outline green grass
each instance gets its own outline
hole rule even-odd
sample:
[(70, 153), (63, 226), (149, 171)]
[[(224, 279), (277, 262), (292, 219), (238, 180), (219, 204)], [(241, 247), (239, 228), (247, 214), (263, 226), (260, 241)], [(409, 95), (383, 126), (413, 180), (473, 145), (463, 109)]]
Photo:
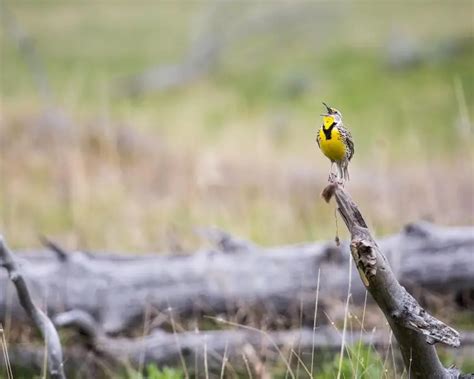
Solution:
[(314, 375), (315, 378), (328, 379), (335, 378), (339, 374), (341, 378), (353, 378), (357, 379), (382, 378), (395, 377), (393, 371), (386, 367), (379, 354), (375, 351), (373, 347), (363, 345), (359, 346), (347, 347), (350, 356), (345, 355), (340, 365), (340, 354), (337, 354), (322, 364), (322, 370)]
[(174, 368), (165, 367), (161, 369), (155, 365), (149, 364), (146, 368), (144, 375), (137, 373), (133, 374), (133, 373), (126, 377), (128, 379), (145, 379), (143, 378), (150, 379), (181, 379), (185, 377), (182, 371)]
[[(423, 56), (448, 43), (453, 43), (472, 34), (469, 17), (473, 3), (458, 1), (456, 7), (441, 3), (431, 3), (428, 10), (420, 4), (375, 6), (370, 15), (365, 13), (366, 4), (360, 4), (341, 11), (338, 6), (327, 9), (329, 19), (318, 15), (328, 7), (308, 6), (318, 22), (301, 27), (289, 26), (283, 34), (271, 30), (235, 41), (224, 49), (217, 71), (190, 87), (167, 94), (132, 100), (116, 98), (116, 80), (157, 64), (179, 61), (186, 53), (193, 20), (206, 9), (206, 3), (141, 3), (137, 5), (122, 3), (110, 7), (107, 3), (97, 3), (92, 6), (79, 1), (64, 3), (49, 1), (36, 4), (29, 2), (9, 3), (11, 9), (33, 38), (59, 102), (82, 113), (100, 112), (106, 100), (113, 117), (129, 116), (176, 138), (186, 136), (205, 145), (218, 145), (229, 136), (253, 140), (256, 127), (262, 128), (280, 114), (291, 120), (283, 143), (278, 148), (295, 153), (308, 137), (317, 122), (321, 100), (325, 100), (342, 110), (356, 137), (359, 155), (364, 155), (374, 143), (372, 136), (392, 142), (388, 149), (399, 156), (401, 152), (396, 143), (411, 135), (421, 139), (429, 133), (433, 151), (451, 151), (453, 144), (449, 142), (450, 126), (455, 124), (458, 112), (453, 83), (455, 76), (461, 80), (467, 103), (472, 112), (474, 101), (473, 75), (474, 54), (471, 42), (461, 51), (446, 52), (427, 59), (417, 67), (398, 72), (386, 66), (386, 46), (396, 33), (414, 39)], [(24, 62), (11, 42), (3, 36), (2, 41), (2, 97), (7, 107), (20, 104), (36, 106), (35, 88)], [(393, 14), (393, 24), (380, 22), (386, 12)], [(250, 11), (241, 3), (242, 13)]]

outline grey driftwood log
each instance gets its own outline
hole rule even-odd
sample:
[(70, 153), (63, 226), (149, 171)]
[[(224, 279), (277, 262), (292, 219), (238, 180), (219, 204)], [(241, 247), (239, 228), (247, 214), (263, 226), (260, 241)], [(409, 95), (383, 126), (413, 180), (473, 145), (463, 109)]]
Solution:
[[(232, 367), (243, 367), (243, 356), (251, 362), (263, 359), (277, 360), (285, 362), (290, 377), (294, 378), (293, 371), (288, 361), (289, 351), (304, 351), (306, 358), (313, 348), (317, 351), (321, 349), (334, 350), (340, 348), (342, 335), (334, 326), (323, 326), (314, 331), (310, 328), (281, 331), (271, 331), (265, 332), (237, 327), (229, 330), (193, 331), (178, 333), (170, 333), (158, 329), (146, 336), (137, 338), (112, 338), (105, 335), (100, 328), (90, 316), (80, 311), (72, 311), (59, 315), (55, 320), (56, 325), (63, 327), (72, 327), (81, 332), (90, 348), (98, 355), (115, 363), (137, 367), (153, 363), (160, 366), (169, 365), (176, 367), (181, 367), (186, 371), (188, 366), (194, 371), (196, 363), (201, 369), (205, 366), (214, 372), (228, 362), (232, 362)], [(371, 333), (356, 334), (348, 338), (348, 343), (354, 343), (358, 341), (375, 346), (387, 346), (389, 336), (379, 331)], [(198, 377), (195, 371), (191, 377)]]
[(46, 367), (47, 371), (52, 379), (65, 379), (63, 361), (62, 348), (58, 334), (54, 325), (48, 317), (35, 303), (30, 293), (30, 290), (17, 264), (13, 255), (0, 234), (0, 265), (4, 267), (8, 273), (10, 279), (15, 286), (19, 301), (21, 305), (33, 323), (35, 327), (42, 336), (45, 343), (45, 347), (47, 354)]
[[(459, 371), (453, 368), (447, 369), (440, 363), (434, 344), (440, 342), (453, 347), (458, 347), (460, 343), (460, 337), (458, 332), (426, 312), (398, 281), (390, 266), (389, 262), (371, 235), (370, 231), (358, 208), (349, 195), (341, 186), (333, 183), (327, 186), (323, 192), (323, 196), (328, 203), (334, 195), (337, 203), (338, 210), (351, 234), (351, 242), (350, 249), (363, 283), (384, 314), (398, 342), (408, 376), (412, 378), (456, 378), (460, 375)], [(446, 255), (445, 260), (449, 261), (450, 257)]]
[[(308, 328), (265, 332), (249, 328), (231, 325), (231, 329), (208, 331), (188, 331), (174, 334), (157, 328), (142, 337), (128, 338), (108, 337), (91, 316), (81, 311), (71, 311), (58, 315), (54, 320), (56, 325), (61, 328), (70, 327), (81, 334), (81, 342), (76, 341), (74, 347), (65, 349), (66, 368), (71, 372), (80, 372), (87, 377), (94, 377), (110, 364), (110, 369), (124, 367), (138, 368), (153, 364), (183, 368), (190, 378), (205, 376), (203, 372), (207, 368), (213, 377), (224, 370), (225, 377), (240, 377), (232, 374), (233, 370), (245, 367), (244, 359), (250, 362), (250, 367), (257, 377), (265, 378), (262, 372), (265, 368), (264, 362), (283, 362), (287, 364), (288, 377), (294, 377), (296, 355), (305, 363), (305, 369), (311, 371), (311, 360), (321, 351), (339, 351), (343, 339), (341, 331), (330, 325), (318, 326), (315, 330)], [(19, 346), (11, 345), (9, 349), (10, 360), (15, 364), (34, 369), (42, 368), (43, 350), (30, 346)], [(359, 342), (380, 349), (387, 349), (391, 340), (386, 330), (373, 330), (369, 332), (346, 334), (345, 343), (354, 347)], [(462, 337), (462, 346), (474, 346), (474, 332), (463, 332)]]
[[(317, 275), (320, 270), (320, 305), (345, 300), (348, 283), (346, 263), (350, 253), (347, 243), (338, 247), (332, 242), (302, 244), (270, 248), (264, 248), (233, 238), (222, 232), (215, 231), (209, 236), (216, 241), (216, 248), (201, 250), (189, 255), (162, 255), (131, 256), (77, 252), (67, 253), (54, 246), (56, 253), (49, 251), (31, 251), (16, 254), (24, 276), (37, 298), (47, 305), (48, 313), (53, 316), (68, 310), (82, 310), (92, 315), (107, 333), (123, 332), (133, 326), (142, 325), (146, 309), (155, 313), (166, 312), (170, 306), (177, 317), (187, 317), (200, 314), (215, 315), (244, 308), (250, 310), (257, 308), (264, 312), (292, 313), (298, 320), (301, 304), (308, 326), (312, 324)], [(474, 248), (474, 227), (440, 227), (425, 223), (408, 225), (401, 233), (379, 240), (379, 245), (387, 257), (398, 280), (408, 288), (425, 288), (431, 291), (446, 291), (453, 293), (473, 288), (474, 266), (471, 261)], [(19, 320), (24, 313), (20, 305), (12, 295), (7, 274), (0, 272), (0, 318), (13, 317)], [(354, 301), (362, 303), (366, 290), (354, 274), (352, 280), (352, 294)]]
[[(54, 321), (58, 328), (71, 328), (80, 333), (81, 341), (75, 340), (74, 346), (69, 346), (64, 349), (65, 366), (68, 372), (80, 374), (85, 377), (102, 377), (98, 375), (105, 370), (104, 374), (109, 378), (114, 369), (133, 367), (137, 370), (153, 363), (161, 366), (182, 367), (189, 377), (201, 377), (206, 365), (211, 376), (224, 370), (227, 377), (238, 379), (239, 375), (232, 375), (234, 369), (242, 370), (246, 360), (257, 377), (267, 378), (261, 372), (266, 368), (262, 362), (287, 362), (288, 377), (293, 377), (298, 358), (305, 362), (305, 370), (311, 370), (311, 359), (320, 352), (336, 351), (340, 350), (343, 337), (341, 331), (330, 325), (318, 326), (314, 331), (309, 328), (265, 332), (233, 326), (232, 329), (208, 331), (188, 331), (175, 334), (157, 328), (142, 337), (130, 338), (117, 338), (107, 336), (91, 316), (81, 311), (71, 311), (57, 316)], [(9, 345), (9, 359), (12, 365), (39, 371), (43, 367), (44, 353), (43, 349), (30, 345)], [(348, 345), (355, 346), (359, 342), (380, 349), (388, 349), (391, 339), (387, 332), (375, 329), (370, 332), (347, 334), (344, 341)], [(474, 347), (474, 332), (462, 332), (462, 346)], [(0, 360), (0, 368), (5, 362)]]
[[(390, 338), (385, 331), (377, 331), (349, 334), (344, 337), (340, 331), (333, 326), (326, 325), (313, 329), (307, 328), (293, 330), (264, 332), (246, 327), (239, 327), (229, 330), (171, 333), (157, 329), (148, 335), (137, 338), (112, 338), (105, 335), (98, 324), (86, 313), (79, 311), (70, 311), (55, 317), (55, 324), (59, 327), (73, 327), (81, 333), (90, 349), (100, 356), (121, 364), (138, 367), (152, 363), (162, 365), (182, 366), (184, 370), (197, 362), (200, 367), (206, 366), (214, 371), (224, 365), (227, 360), (238, 366), (243, 366), (242, 357), (251, 362), (261, 362), (261, 359), (280, 360), (285, 362), (290, 377), (295, 377), (288, 359), (288, 352), (294, 351), (307, 362), (313, 350), (336, 350), (340, 348), (343, 338), (348, 345), (354, 346), (358, 341), (376, 347), (387, 347), (390, 343)], [(474, 344), (474, 333), (470, 332), (464, 336), (463, 344)]]

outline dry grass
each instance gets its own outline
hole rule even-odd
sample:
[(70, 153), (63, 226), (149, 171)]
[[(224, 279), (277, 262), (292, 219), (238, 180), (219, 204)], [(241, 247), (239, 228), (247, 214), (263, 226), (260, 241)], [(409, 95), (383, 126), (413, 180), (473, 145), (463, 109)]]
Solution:
[[(49, 235), (69, 247), (141, 251), (195, 248), (197, 242), (192, 229), (198, 226), (215, 225), (263, 244), (277, 244), (309, 240), (334, 238), (334, 218), (318, 196), (326, 182), (328, 164), (311, 142), (303, 152), (291, 156), (269, 142), (254, 151), (241, 152), (236, 145), (233, 149), (203, 146), (176, 148), (173, 141), (164, 139), (157, 133), (131, 125), (101, 121), (73, 123), (69, 132), (62, 133), (49, 129), (43, 118), (18, 117), (1, 121), (1, 171), (2, 181), (0, 206), (1, 228), (14, 246), (34, 246), (38, 244), (38, 235)], [(472, 151), (467, 142), (457, 141), (463, 147), (453, 154), (429, 160), (420, 154), (418, 158), (400, 162), (391, 156), (381, 143), (372, 152), (356, 155), (352, 167), (352, 181), (347, 185), (378, 233), (397, 231), (404, 223), (423, 218), (442, 224), (469, 224), (474, 222)], [(406, 147), (416, 149), (420, 141), (412, 141)]]
[(2, 324), (0, 324), (0, 334), (1, 334), (0, 338), (0, 342), (2, 349), (3, 356), (4, 362), (5, 370), (7, 374), (7, 379), (13, 379), (13, 375), (10, 361), (8, 351), (7, 339), (5, 338), (5, 334), (4, 329)]
[[(34, 38), (39, 58), (43, 61), (56, 104), (66, 111), (44, 117), (39, 110), (41, 104), (28, 64), (7, 32), (0, 37), (2, 53), (1, 100), (2, 106), (0, 164), (0, 224), (13, 246), (37, 246), (37, 234), (48, 234), (68, 247), (132, 250), (195, 249), (193, 227), (214, 224), (260, 243), (275, 244), (333, 237), (334, 221), (318, 197), (326, 181), (328, 163), (315, 148), (314, 135), (322, 99), (341, 108), (355, 138), (356, 146), (350, 189), (380, 233), (396, 230), (404, 223), (422, 217), (449, 224), (473, 223), (473, 177), (471, 135), (460, 141), (456, 134), (458, 123), (470, 134), (473, 99), (471, 86), (473, 51), (468, 42), (472, 36), (471, 3), (459, 2), (456, 7), (440, 3), (427, 7), (421, 4), (360, 4), (348, 6), (302, 3), (292, 10), (312, 17), (252, 34), (225, 47), (216, 68), (208, 75), (182, 89), (133, 99), (118, 96), (117, 80), (157, 64), (180, 61), (197, 33), (196, 26), (208, 10), (208, 4), (151, 3), (84, 6), (81, 2), (62, 3), (53, 1), (41, 4), (11, 2), (7, 4), (23, 29)], [(288, 11), (284, 4), (269, 3), (255, 8), (241, 2), (220, 11), (233, 13), (233, 18), (219, 27), (224, 34), (246, 19)], [(421, 63), (398, 71), (387, 64), (390, 49), (400, 45), (420, 55)], [(389, 13), (394, 25), (384, 21)], [(325, 28), (328, 22), (339, 28)]]

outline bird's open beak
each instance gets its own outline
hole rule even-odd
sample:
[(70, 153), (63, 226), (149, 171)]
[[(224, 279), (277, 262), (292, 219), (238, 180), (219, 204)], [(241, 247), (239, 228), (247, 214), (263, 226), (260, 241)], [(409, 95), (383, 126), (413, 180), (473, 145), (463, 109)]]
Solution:
[(331, 114), (331, 109), (326, 103), (322, 102), (322, 103), (326, 108), (329, 114), (330, 112)]

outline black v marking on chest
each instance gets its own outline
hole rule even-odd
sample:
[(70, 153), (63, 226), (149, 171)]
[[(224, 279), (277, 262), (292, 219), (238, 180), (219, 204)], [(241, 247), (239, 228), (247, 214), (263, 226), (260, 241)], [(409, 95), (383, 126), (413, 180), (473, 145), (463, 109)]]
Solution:
[(326, 138), (326, 140), (330, 140), (332, 137), (332, 131), (335, 126), (335, 123), (333, 123), (328, 129), (324, 128), (324, 125), (323, 128), (322, 128)]

